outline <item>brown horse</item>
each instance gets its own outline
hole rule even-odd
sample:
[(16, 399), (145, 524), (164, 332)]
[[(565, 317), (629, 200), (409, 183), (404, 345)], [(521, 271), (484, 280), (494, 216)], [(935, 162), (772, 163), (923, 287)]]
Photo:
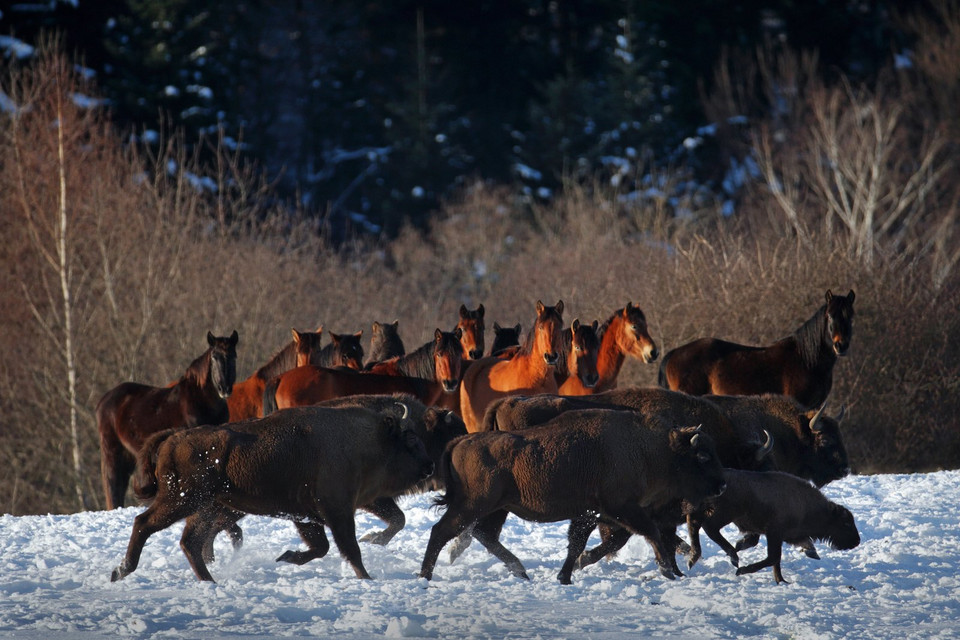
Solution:
[(372, 328), (368, 366), (378, 362), (406, 354), (404, 343), (398, 333), (398, 319), (391, 323), (382, 323), (375, 320), (372, 324)]
[(594, 388), (600, 380), (597, 366), (600, 343), (597, 333), (598, 322), (594, 321), (592, 325), (582, 324), (576, 318), (570, 328), (564, 331), (563, 336), (565, 345), (563, 361), (563, 366), (557, 365), (557, 379), (560, 395), (585, 395), (592, 394)]
[(283, 408), (308, 405), (338, 397), (367, 394), (409, 393), (428, 406), (439, 406), (443, 395), (455, 395), (460, 380), (462, 360), (462, 348), (459, 341), (459, 331), (444, 332), (437, 328), (434, 340), (412, 353), (376, 365), (380, 372), (358, 372), (348, 369), (335, 369), (313, 366), (297, 367), (274, 378), (267, 385), (264, 392), (264, 416)]
[(461, 305), (459, 312), (459, 318), (457, 326), (463, 332), (460, 339), (463, 347), (464, 357), (469, 360), (476, 360), (482, 358), (485, 346), (484, 335), (485, 331), (484, 318), (485, 310), (482, 303), (474, 310), (468, 310), (465, 305)]
[(229, 410), (229, 422), (236, 422), (240, 420), (261, 416), (263, 393), (267, 381), (280, 374), (295, 367), (310, 364), (320, 365), (322, 327), (315, 332), (300, 332), (295, 329), (291, 329), (293, 340), (280, 350), (265, 364), (259, 368), (248, 378), (235, 384), (227, 402)]
[(363, 368), (364, 352), (361, 341), (363, 331), (361, 330), (353, 334), (338, 334), (330, 332), (331, 342), (324, 346), (319, 355), (319, 361), (311, 364), (330, 368), (343, 367), (359, 370)]
[(189, 427), (206, 424), (213, 425), (228, 422), (229, 414), (226, 398), (231, 394), (236, 374), (236, 348), (239, 336), (235, 330), (230, 337), (216, 337), (208, 332), (207, 337), (209, 348), (191, 364), (177, 383), (168, 387), (157, 387), (131, 382), (124, 382), (107, 392), (97, 404), (96, 411), (101, 450), (101, 473), (107, 508), (111, 509), (122, 506), (129, 479), (135, 468), (137, 453), (145, 440), (154, 433), (165, 429)]
[(461, 415), (470, 433), (480, 428), (487, 405), (496, 398), (506, 395), (519, 394), (558, 393), (554, 370), (563, 348), (562, 331), (563, 301), (559, 300), (556, 306), (548, 307), (538, 300), (536, 305), (537, 318), (522, 347), (511, 358), (487, 357), (472, 363), (465, 373), (460, 390), (460, 403)]
[(771, 393), (791, 396), (806, 407), (815, 408), (824, 404), (832, 386), (832, 371), (838, 357), (847, 354), (852, 334), (854, 292), (837, 296), (827, 289), (825, 303), (804, 323), (790, 335), (766, 347), (747, 346), (713, 338), (703, 338), (673, 349), (665, 355), (659, 370), (659, 385), (695, 395), (756, 395)]
[(639, 306), (627, 302), (624, 308), (616, 310), (608, 320), (601, 325), (597, 332), (600, 339), (600, 349), (598, 355), (597, 368), (600, 380), (589, 392), (598, 393), (616, 388), (619, 373), (627, 356), (639, 359), (647, 363), (655, 362), (659, 354), (656, 344), (649, 334), (645, 315)]

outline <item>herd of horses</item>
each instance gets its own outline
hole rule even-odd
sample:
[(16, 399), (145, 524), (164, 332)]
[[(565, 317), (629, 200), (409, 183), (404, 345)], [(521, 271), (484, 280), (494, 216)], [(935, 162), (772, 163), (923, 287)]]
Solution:
[[(521, 325), (505, 329), (494, 323), (495, 341), (485, 357), (484, 305), (471, 310), (462, 304), (456, 326), (449, 332), (437, 327), (431, 340), (407, 354), (398, 335), (398, 323), (374, 322), (369, 352), (377, 358), (365, 363), (361, 330), (353, 334), (332, 334), (328, 345), (321, 345), (322, 329), (312, 332), (293, 331), (293, 339), (245, 380), (236, 381), (237, 331), (224, 338), (207, 333), (208, 348), (190, 364), (183, 376), (163, 388), (124, 381), (106, 393), (96, 407), (101, 449), (101, 474), (107, 509), (123, 506), (127, 485), (136, 468), (137, 454), (150, 436), (165, 430), (226, 423), (264, 416), (283, 409), (357, 395), (409, 394), (427, 406), (442, 407), (461, 417), (468, 433), (483, 430), (486, 409), (500, 398), (517, 395), (558, 394), (564, 396), (592, 395), (616, 388), (618, 375), (627, 357), (653, 364), (660, 355), (640, 307), (629, 302), (603, 322), (581, 323), (577, 318), (565, 329), (563, 300), (550, 307), (537, 300), (533, 325), (521, 342)], [(660, 386), (692, 395), (755, 395), (772, 393), (790, 396), (806, 407), (822, 409), (832, 386), (833, 366), (848, 351), (852, 335), (854, 291), (838, 296), (827, 290), (824, 303), (803, 324), (787, 336), (767, 346), (748, 346), (714, 338), (702, 338), (669, 350), (661, 360), (658, 378)]]

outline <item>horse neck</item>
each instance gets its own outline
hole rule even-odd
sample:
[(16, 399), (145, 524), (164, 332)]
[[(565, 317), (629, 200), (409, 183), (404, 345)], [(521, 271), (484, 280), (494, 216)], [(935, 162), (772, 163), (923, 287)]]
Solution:
[(529, 342), (522, 346), (517, 352), (509, 361), (511, 368), (518, 370), (522, 370), (527, 374), (523, 377), (529, 378), (532, 381), (538, 381), (544, 379), (549, 375), (552, 375), (552, 368), (546, 364), (542, 352), (536, 351), (535, 345)]
[(795, 339), (799, 355), (805, 367), (809, 369), (814, 369), (822, 366), (831, 367), (836, 360), (836, 356), (832, 348), (829, 338), (826, 334), (827, 328), (824, 305), (819, 308), (808, 320), (795, 331), (791, 337)]
[(216, 394), (213, 385), (210, 374), (210, 365), (212, 358), (212, 349), (209, 349), (192, 362), (181, 379), (178, 385), (185, 386), (194, 387), (202, 392)]
[(436, 369), (432, 353), (433, 341), (430, 341), (414, 351), (397, 358), (396, 363), (398, 370), (404, 375), (432, 380), (436, 378)]
[(254, 375), (263, 380), (269, 380), (276, 376), (289, 370), (296, 366), (296, 350), (294, 341), (291, 341), (265, 364), (258, 369)]
[(623, 327), (623, 323), (618, 314), (610, 320), (602, 334), (600, 347), (598, 352), (597, 369), (600, 378), (598, 386), (613, 380), (618, 376), (624, 362), (625, 356), (618, 339), (619, 334)]

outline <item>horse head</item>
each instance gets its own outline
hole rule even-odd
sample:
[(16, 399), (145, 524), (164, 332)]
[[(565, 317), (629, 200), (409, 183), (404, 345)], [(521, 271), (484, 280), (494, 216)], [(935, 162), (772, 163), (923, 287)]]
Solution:
[(570, 376), (576, 376), (585, 388), (592, 388), (596, 386), (599, 380), (597, 365), (600, 346), (600, 341), (597, 335), (598, 322), (595, 320), (592, 325), (579, 323), (579, 319), (575, 319), (571, 326), (571, 342), (570, 349), (567, 355), (567, 365)]
[(238, 334), (235, 329), (230, 337), (217, 337), (208, 331), (207, 338), (209, 349), (209, 368), (208, 372), (209, 380), (220, 397), (226, 399), (231, 395), (236, 378), (236, 346), (238, 342)]
[(462, 344), (462, 330), (458, 327), (451, 332), (444, 332), (437, 328), (435, 334), (433, 353), (433, 357), (436, 374), (436, 380), (440, 382), (445, 393), (453, 393), (457, 391), (461, 380), (462, 374), (463, 349)]
[(541, 354), (547, 366), (554, 366), (558, 363), (563, 347), (563, 340), (562, 336), (563, 326), (562, 314), (564, 306), (563, 301), (559, 300), (556, 306), (547, 306), (538, 300), (536, 305), (537, 317), (533, 329), (533, 339), (532, 352)]
[(333, 366), (338, 367), (342, 366), (356, 370), (359, 370), (363, 368), (364, 351), (361, 342), (363, 329), (353, 334), (338, 334), (331, 332), (331, 337), (334, 350), (333, 355)]
[(853, 318), (854, 314), (853, 305), (855, 295), (853, 289), (845, 296), (833, 295), (831, 291), (827, 289), (825, 310), (826, 322), (826, 334), (825, 338), (829, 340), (836, 355), (843, 356), (848, 352), (853, 330)]
[(472, 360), (482, 358), (485, 346), (484, 337), (485, 328), (484, 321), (485, 310), (482, 303), (474, 310), (468, 310), (465, 305), (461, 305), (459, 312), (459, 320), (457, 326), (462, 332), (460, 338), (465, 358)]
[(620, 317), (621, 321), (621, 328), (617, 336), (620, 349), (623, 353), (632, 355), (641, 359), (647, 363), (652, 363), (658, 358), (659, 354), (656, 344), (649, 334), (645, 316), (640, 307), (628, 302), (621, 312)]
[(300, 332), (295, 329), (291, 329), (295, 345), (296, 361), (297, 367), (313, 364), (319, 364), (319, 355), (322, 347), (321, 343), (322, 329), (322, 325), (314, 332)]

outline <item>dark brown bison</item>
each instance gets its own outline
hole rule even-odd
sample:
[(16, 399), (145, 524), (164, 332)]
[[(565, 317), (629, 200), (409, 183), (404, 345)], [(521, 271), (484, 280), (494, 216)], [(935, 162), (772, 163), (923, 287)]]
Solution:
[(308, 549), (284, 552), (277, 560), (300, 564), (325, 555), (330, 548), (323, 526), (329, 527), (338, 548), (360, 578), (370, 577), (363, 565), (355, 533), (354, 510), (381, 497), (398, 495), (433, 472), (434, 466), (415, 431), (401, 426), (407, 408), (400, 417), (393, 411), (379, 413), (363, 408), (301, 407), (279, 412), (266, 417), (222, 426), (204, 426), (158, 434), (146, 442), (139, 454), (138, 497), (153, 502), (135, 521), (125, 558), (110, 577), (116, 582), (136, 569), (144, 545), (149, 536), (186, 517), (181, 546), (198, 579), (212, 581), (203, 556), (214, 534), (246, 513), (292, 519)]
[[(727, 488), (721, 496), (708, 500), (688, 514), (687, 521), (691, 543), (690, 567), (701, 555), (699, 532), (700, 528), (728, 554), (739, 575), (755, 572), (772, 565), (776, 583), (786, 582), (781, 571), (781, 551), (783, 542), (803, 547), (812, 539), (827, 541), (834, 549), (845, 550), (858, 546), (860, 539), (853, 516), (846, 508), (830, 501), (816, 488), (796, 476), (779, 472), (753, 472), (727, 469), (723, 473)], [(767, 557), (761, 561), (740, 568), (737, 551), (745, 547), (738, 544), (735, 549), (724, 537), (720, 529), (732, 522), (742, 531), (766, 535), (768, 548)]]
[(668, 351), (661, 363), (658, 379), (660, 386), (692, 394), (755, 395), (770, 393), (789, 395), (810, 409), (822, 405), (831, 391), (833, 370), (838, 357), (847, 354), (852, 336), (855, 293), (851, 290), (846, 296), (833, 294), (828, 289), (825, 295), (826, 301), (808, 320), (790, 335), (766, 347), (747, 346), (714, 338), (702, 338)]
[(447, 492), (437, 501), (447, 510), (432, 529), (420, 575), (430, 580), (442, 546), (475, 523), (473, 535), (517, 576), (527, 578), (521, 562), (499, 542), (499, 535), (508, 513), (537, 522), (573, 521), (591, 523), (590, 527), (570, 526), (567, 557), (558, 576), (561, 583), (569, 584), (576, 557), (581, 553), (597, 518), (616, 523), (647, 538), (653, 546), (662, 575), (672, 578), (676, 574), (672, 551), (662, 544), (657, 527), (647, 512), (681, 497), (694, 503), (723, 491), (722, 472), (711, 437), (692, 427), (666, 429), (654, 428), (637, 412), (596, 409), (568, 412), (543, 425), (516, 432), (468, 434), (451, 442), (444, 455), (439, 473)]

